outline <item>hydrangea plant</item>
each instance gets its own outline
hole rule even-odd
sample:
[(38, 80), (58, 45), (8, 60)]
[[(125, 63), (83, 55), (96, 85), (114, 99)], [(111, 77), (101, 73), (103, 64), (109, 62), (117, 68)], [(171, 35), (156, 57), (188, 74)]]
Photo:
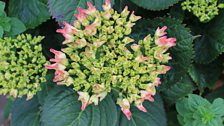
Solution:
[(184, 11), (185, 10), (186, 10), (193, 13), (194, 15), (198, 17), (201, 22), (208, 22), (212, 19), (217, 15), (218, 15), (219, 11), (219, 8), (224, 8), (224, 4), (218, 4), (218, 0), (187, 0), (185, 1), (181, 4)]
[(224, 104), (224, 100), (220, 98), (215, 99), (212, 104), (208, 101), (197, 95), (191, 94), (186, 98), (183, 98), (183, 99), (177, 102), (176, 106), (178, 114), (178, 119), (181, 125), (186, 126), (221, 126), (223, 125), (224, 107), (223, 109)]
[(20, 35), (16, 38), (15, 39), (9, 38), (0, 39), (0, 58), (1, 56), (0, 65), (0, 94), (6, 95), (7, 94), (16, 98), (17, 97), (21, 97), (25, 95), (26, 95), (27, 99), (28, 100), (32, 98), (37, 92), (41, 90), (41, 88), (40, 84), (44, 82), (45, 82), (45, 78), (47, 70), (42, 68), (46, 65), (47, 62), (45, 58), (42, 53), (42, 47), (40, 43), (41, 41), (44, 37), (38, 36), (40, 37), (32, 37), (31, 35), (27, 34), (25, 35)]
[(88, 105), (92, 103), (96, 105), (106, 97), (107, 94), (113, 90), (119, 93), (119, 97), (117, 99), (117, 103), (125, 115), (130, 120), (131, 116), (130, 105), (133, 104), (140, 110), (144, 112), (147, 111), (142, 104), (145, 100), (154, 101), (153, 97), (156, 93), (156, 88), (161, 83), (160, 80), (159, 75), (165, 73), (170, 70), (170, 66), (163, 65), (169, 62), (168, 61), (172, 59), (170, 55), (167, 51), (169, 48), (176, 45), (176, 38), (168, 38), (165, 31), (167, 27), (158, 28), (153, 36), (149, 34), (142, 40), (137, 41), (130, 37), (132, 30), (132, 28), (141, 17), (136, 15), (132, 12), (128, 11), (127, 5), (120, 14), (111, 7), (110, 0), (106, 0), (106, 4), (102, 6), (103, 11), (98, 10), (89, 2), (87, 1), (88, 9), (78, 8), (78, 13), (74, 15), (77, 18), (72, 25), (64, 22), (64, 28), (56, 30), (65, 37), (65, 41), (63, 43), (65, 47), (59, 51), (52, 49), (49, 51), (55, 54), (55, 58), (49, 60), (54, 63), (50, 65), (46, 65), (46, 69), (55, 69), (55, 76), (53, 80), (55, 82), (59, 85), (73, 86), (73, 89), (78, 92), (80, 101), (82, 102), (82, 110), (84, 110)]

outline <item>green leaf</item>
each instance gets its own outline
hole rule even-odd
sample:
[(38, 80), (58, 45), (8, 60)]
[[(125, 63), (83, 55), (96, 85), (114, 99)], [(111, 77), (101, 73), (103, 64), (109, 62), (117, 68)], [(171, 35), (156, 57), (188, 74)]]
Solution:
[(11, 112), (12, 108), (12, 107), (14, 100), (13, 98), (7, 98), (7, 101), (5, 106), (4, 107), (4, 117), (6, 120), (9, 116)]
[(218, 98), (214, 100), (212, 106), (213, 111), (217, 114), (216, 115), (220, 116), (224, 116), (224, 106), (223, 108), (224, 104), (224, 99), (220, 98)]
[(28, 29), (29, 28), (34, 28), (43, 22), (44, 22), (50, 18), (50, 17), (47, 6), (39, 0), (10, 0), (9, 7), (9, 15), (12, 17), (16, 17), (22, 21)]
[(85, 111), (81, 111), (81, 103), (78, 99), (78, 95), (72, 90), (68, 88), (56, 87), (50, 91), (48, 96), (47, 97), (43, 106), (43, 110), (41, 118), (41, 121), (44, 126), (63, 126), (67, 125), (72, 126), (114, 126), (117, 120), (117, 113), (116, 106), (114, 102), (110, 96), (107, 96), (104, 100), (100, 102), (98, 106), (93, 105), (89, 105), (86, 109)]
[(163, 104), (163, 102), (160, 96), (158, 95), (155, 96), (155, 100), (156, 101), (152, 102), (145, 101), (143, 105), (144, 105), (148, 112), (145, 113), (140, 111), (135, 107), (132, 106), (131, 108), (132, 116), (130, 121), (126, 119), (128, 118), (121, 112), (120, 119), (118, 126), (166, 126), (167, 124), (166, 116)]
[(0, 16), (6, 16), (6, 14), (4, 10), (5, 6), (5, 2), (0, 1)]
[(201, 35), (201, 37), (195, 40), (195, 52), (196, 50), (195, 57), (195, 61), (198, 63), (209, 63), (213, 61), (219, 55), (224, 52), (224, 38), (223, 40), (224, 32), (224, 11), (220, 11), (218, 16), (217, 16), (211, 21), (208, 24), (196, 26), (193, 26), (193, 28), (197, 28), (197, 31), (195, 31)]
[(4, 28), (3, 30), (2, 26), (0, 26), (0, 38), (2, 38), (4, 33)]
[(161, 90), (163, 91), (161, 92), (163, 97), (167, 102), (168, 104), (172, 104), (176, 102), (178, 100), (186, 96), (187, 95), (192, 93), (195, 89), (195, 87), (191, 79), (187, 73), (179, 82), (177, 82), (165, 90)]
[[(48, 3), (49, 10), (51, 14), (59, 23), (63, 23), (64, 21), (70, 24), (73, 24), (73, 21), (77, 18), (75, 18), (74, 14), (77, 13), (77, 9), (80, 7), (83, 8), (87, 8), (87, 2), (90, 1), (94, 6), (95, 4), (96, 8), (101, 10), (102, 8), (102, 6), (105, 2), (105, 0), (49, 0)], [(111, 0), (111, 5), (113, 5), (114, 4), (114, 0)]]
[(0, 26), (5, 30), (3, 31), (9, 32), (11, 28), (11, 23), (10, 25), (11, 18), (7, 17), (0, 17)]
[(211, 88), (214, 87), (215, 83), (218, 79), (222, 72), (222, 61), (218, 59), (213, 62), (209, 64), (193, 64), (189, 70), (189, 73), (191, 77), (194, 81), (200, 88), (209, 87)]
[(184, 27), (179, 20), (174, 19), (170, 18), (156, 18), (152, 20), (142, 20), (138, 22), (133, 31), (134, 38), (141, 38), (141, 39), (150, 33), (153, 35), (158, 26), (159, 27), (168, 26), (167, 32), (169, 37), (174, 37), (178, 40), (176, 42), (177, 46), (173, 47), (168, 50), (171, 54), (172, 60), (170, 60), (169, 65), (172, 67), (170, 71), (162, 77), (162, 81), (163, 89), (165, 89), (181, 80), (182, 78), (187, 72), (192, 63), (193, 53), (193, 37), (190, 33), (189, 29)]
[(10, 21), (11, 27), (10, 31), (7, 33), (7, 35), (12, 36), (17, 35), (25, 31), (26, 29), (25, 25), (22, 23), (24, 22), (22, 22), (17, 18), (12, 17)]
[(29, 101), (26, 101), (25, 98), (16, 99), (16, 100), (13, 105), (12, 114), (12, 119), (11, 126), (40, 126), (40, 113), (39, 106), (40, 108), (38, 101), (36, 97), (35, 97)]
[(153, 10), (161, 10), (169, 8), (171, 6), (176, 3), (180, 1), (181, 0), (130, 0), (137, 5), (146, 9)]
[(215, 99), (219, 97), (220, 98), (224, 98), (224, 87), (220, 87), (222, 88), (219, 88), (215, 90), (214, 90), (210, 93), (205, 96), (209, 101), (213, 101)]

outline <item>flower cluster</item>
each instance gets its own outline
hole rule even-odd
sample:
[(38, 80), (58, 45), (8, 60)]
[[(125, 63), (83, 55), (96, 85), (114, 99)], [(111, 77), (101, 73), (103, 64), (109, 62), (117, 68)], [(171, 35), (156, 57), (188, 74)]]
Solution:
[(78, 19), (75, 20), (73, 25), (69, 25), (65, 21), (63, 29), (58, 29), (57, 32), (62, 33), (65, 38), (63, 43), (66, 47), (59, 51), (53, 49), (49, 50), (56, 55), (54, 59), (53, 57), (50, 61), (55, 63), (46, 66), (47, 69), (55, 69), (55, 77), (53, 81), (60, 85), (65, 85), (69, 86), (72, 85), (79, 95), (79, 99), (82, 103), (82, 111), (90, 104), (93, 103), (96, 105), (105, 98), (108, 92), (115, 90), (119, 92), (119, 96), (116, 103), (121, 106), (123, 112), (129, 120), (131, 116), (130, 108), (130, 104), (135, 104), (139, 110), (145, 112), (147, 111), (142, 104), (145, 100), (154, 101), (153, 96), (156, 92), (156, 88), (160, 83), (159, 74), (164, 74), (171, 69), (170, 67), (162, 64), (166, 63), (171, 59), (170, 54), (165, 52), (171, 47), (176, 45), (176, 38), (167, 38), (165, 30), (168, 28), (165, 26), (157, 29), (154, 37), (148, 36), (138, 42), (129, 37), (129, 36), (136, 21), (142, 18), (134, 15), (134, 12), (130, 13), (127, 6), (120, 14), (118, 12), (111, 8), (110, 0), (106, 0), (106, 4), (102, 6), (104, 11), (99, 11), (89, 2), (87, 3), (89, 8), (87, 9), (78, 8), (78, 13), (74, 16)]
[(32, 36), (27, 34), (28, 35), (20, 35), (15, 39), (8, 38), (0, 39), (0, 58), (1, 56), (0, 63), (0, 94), (4, 95), (8, 94), (16, 98), (17, 97), (21, 97), (25, 94), (27, 96), (27, 100), (31, 99), (41, 88), (40, 85), (42, 82), (45, 82), (45, 78), (47, 70), (42, 68), (46, 65), (46, 60), (42, 53), (42, 48), (40, 43), (43, 38), (44, 37), (36, 37), (32, 38)]
[(198, 17), (201, 22), (208, 22), (212, 19), (217, 15), (218, 15), (219, 8), (224, 8), (223, 4), (216, 5), (218, 4), (218, 0), (187, 0), (183, 2), (182, 5), (183, 10), (188, 10), (188, 11), (193, 13), (194, 15)]

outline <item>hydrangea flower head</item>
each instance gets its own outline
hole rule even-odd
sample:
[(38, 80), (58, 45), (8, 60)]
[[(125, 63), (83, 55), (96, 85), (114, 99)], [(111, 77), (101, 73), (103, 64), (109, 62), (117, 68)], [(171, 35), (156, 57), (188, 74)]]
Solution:
[(27, 100), (31, 99), (37, 92), (41, 90), (41, 88), (40, 84), (46, 81), (45, 77), (46, 75), (47, 70), (42, 68), (46, 65), (47, 62), (45, 58), (42, 53), (42, 47), (40, 43), (43, 38), (44, 37), (31, 37), (33, 36), (26, 34), (28, 35), (20, 35), (15, 39), (8, 38), (0, 39), (0, 58), (1, 56), (0, 65), (0, 94), (4, 95), (8, 94), (16, 98), (17, 97), (21, 97), (25, 95), (27, 96)]
[(168, 38), (165, 31), (167, 28), (166, 26), (157, 29), (153, 38), (151, 35), (146, 36), (143, 40), (136, 41), (129, 36), (136, 21), (138, 21), (141, 17), (136, 15), (132, 12), (128, 11), (128, 7), (125, 7), (123, 11), (119, 14), (118, 12), (111, 8), (110, 0), (106, 0), (106, 4), (102, 6), (103, 11), (98, 11), (89, 1), (87, 4), (89, 8), (87, 9), (78, 8), (78, 13), (74, 15), (77, 19), (72, 26), (64, 22), (64, 29), (59, 29), (56, 31), (60, 33), (66, 38), (63, 43), (66, 47), (59, 51), (51, 49), (51, 52), (55, 54), (55, 58), (50, 60), (55, 63), (46, 66), (46, 68), (55, 70), (55, 77), (53, 81), (60, 85), (63, 84), (68, 86), (72, 85), (75, 91), (77, 91), (79, 95), (79, 99), (82, 103), (82, 111), (90, 104), (98, 105), (107, 95), (111, 90), (115, 90), (119, 92), (119, 96), (116, 103), (121, 107), (121, 109), (128, 119), (131, 119), (130, 105), (134, 104), (140, 111), (147, 112), (147, 111), (142, 104), (145, 100), (154, 101), (153, 97), (156, 93), (156, 87), (159, 86), (160, 82), (159, 74), (164, 74), (171, 69), (170, 67), (163, 64), (168, 62), (172, 57), (166, 51), (171, 47), (176, 45), (176, 38)]

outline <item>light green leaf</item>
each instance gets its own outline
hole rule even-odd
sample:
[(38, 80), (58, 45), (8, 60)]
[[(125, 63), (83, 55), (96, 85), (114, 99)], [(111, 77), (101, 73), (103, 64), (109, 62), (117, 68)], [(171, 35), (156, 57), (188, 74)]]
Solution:
[(25, 24), (27, 28), (34, 28), (39, 25), (43, 22), (44, 22), (50, 18), (50, 17), (47, 6), (39, 0), (10, 0), (9, 7), (9, 16), (13, 17), (17, 17), (19, 19)]
[(0, 38), (2, 38), (4, 33), (4, 28), (3, 30), (2, 26), (0, 26)]
[(212, 109), (216, 114), (216, 115), (220, 116), (224, 116), (224, 106), (223, 108), (224, 104), (224, 99), (220, 98), (218, 98), (214, 100), (212, 105)]
[(10, 25), (11, 18), (7, 17), (2, 17), (4, 16), (0, 17), (0, 26), (5, 30), (3, 31), (9, 32), (11, 28), (11, 23)]
[(43, 106), (43, 111), (41, 115), (41, 121), (44, 126), (114, 126), (117, 121), (117, 113), (116, 106), (114, 102), (110, 96), (107, 96), (104, 100), (100, 102), (98, 106), (93, 105), (89, 105), (85, 110), (86, 111), (81, 111), (81, 103), (82, 102), (78, 101), (78, 97), (77, 93), (73, 91), (74, 90), (68, 88), (56, 87), (49, 92), (49, 94), (45, 100), (45, 102)]
[(137, 5), (146, 9), (153, 10), (161, 10), (166, 9), (176, 3), (180, 1), (181, 0), (130, 0)]
[(17, 35), (25, 31), (26, 29), (25, 24), (24, 26), (23, 22), (21, 22), (18, 18), (12, 17), (10, 22), (11, 26), (11, 29), (10, 30), (7, 34), (7, 35), (12, 36)]
[[(49, 0), (48, 3), (49, 10), (51, 14), (59, 23), (63, 23), (65, 21), (70, 24), (73, 24), (73, 21), (76, 19), (74, 15), (75, 14), (77, 13), (77, 9), (80, 7), (83, 8), (87, 8), (87, 3), (88, 1), (95, 5), (97, 9), (102, 9), (102, 6), (105, 2), (105, 0)], [(114, 0), (111, 0), (111, 5), (113, 5), (114, 4)]]
[(148, 112), (145, 113), (140, 111), (135, 107), (133, 107), (131, 108), (132, 116), (130, 121), (126, 119), (128, 118), (121, 112), (120, 119), (118, 126), (166, 126), (167, 124), (166, 116), (163, 104), (163, 102), (160, 96), (158, 95), (155, 96), (155, 100), (154, 102), (150, 102), (146, 101), (145, 100), (144, 105)]
[(195, 27), (196, 33), (198, 33), (202, 36), (195, 40), (195, 52), (196, 50), (195, 57), (195, 61), (198, 63), (209, 63), (211, 62), (222, 53), (224, 52), (224, 30), (224, 12), (222, 9), (219, 13), (218, 17), (217, 15), (212, 21), (211, 20), (208, 24), (193, 26), (193, 30)]
[(6, 16), (6, 14), (4, 10), (5, 6), (5, 3), (1, 1), (0, 2), (0, 16)]
[(12, 114), (12, 119), (11, 126), (40, 126), (40, 111), (38, 101), (36, 97), (29, 101), (25, 101), (27, 100), (25, 98), (17, 99), (16, 100), (13, 105)]

